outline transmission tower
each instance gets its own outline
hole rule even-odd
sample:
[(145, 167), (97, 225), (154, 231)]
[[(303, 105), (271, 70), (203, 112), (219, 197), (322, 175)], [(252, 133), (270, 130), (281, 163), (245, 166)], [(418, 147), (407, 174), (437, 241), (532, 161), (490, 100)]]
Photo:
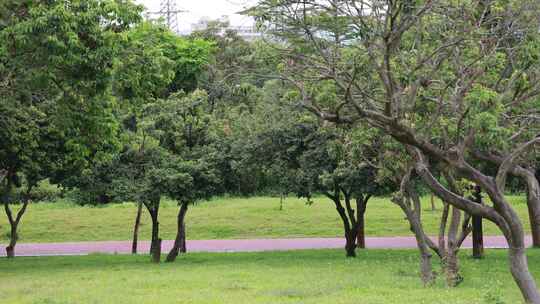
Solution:
[(178, 18), (178, 14), (188, 11), (180, 9), (178, 10), (176, 0), (161, 0), (160, 5), (160, 10), (156, 12), (148, 12), (148, 15), (156, 15), (164, 20), (169, 29), (173, 32), (178, 34), (179, 32)]

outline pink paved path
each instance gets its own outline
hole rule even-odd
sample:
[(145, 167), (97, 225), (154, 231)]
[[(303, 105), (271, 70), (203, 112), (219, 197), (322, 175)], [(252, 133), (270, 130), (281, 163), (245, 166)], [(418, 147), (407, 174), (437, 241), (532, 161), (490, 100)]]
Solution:
[[(344, 238), (296, 238), (292, 239), (256, 239), (234, 240), (187, 240), (187, 247), (189, 252), (239, 252), (272, 251), (310, 249), (342, 248), (344, 244)], [(93, 253), (131, 253), (131, 241), (100, 241), (98, 242), (41, 243), (21, 243), (16, 246), (16, 256), (72, 255), (83, 255)], [(370, 237), (365, 240), (367, 248), (387, 248), (391, 249), (408, 248), (416, 248), (416, 240), (412, 237)], [(507, 243), (502, 236), (485, 236), (484, 241), (485, 248), (507, 248)], [(149, 241), (140, 241), (139, 246), (139, 252), (146, 253), (149, 249)], [(173, 242), (165, 240), (162, 245), (162, 250), (165, 254), (171, 247)], [(5, 245), (0, 244), (0, 256), (5, 256)], [(471, 241), (469, 237), (465, 242), (463, 247), (471, 248)], [(526, 245), (530, 247), (531, 237), (526, 236)]]

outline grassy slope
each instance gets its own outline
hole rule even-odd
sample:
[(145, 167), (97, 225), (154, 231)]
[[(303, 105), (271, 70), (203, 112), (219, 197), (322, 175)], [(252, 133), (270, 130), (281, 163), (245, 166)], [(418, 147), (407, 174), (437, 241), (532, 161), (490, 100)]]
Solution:
[[(308, 206), (301, 200), (289, 198), (285, 201), (284, 210), (279, 210), (279, 198), (263, 197), (254, 198), (222, 198), (196, 205), (189, 210), (187, 217), (188, 239), (266, 238), (289, 237), (333, 237), (342, 235), (342, 224), (331, 202), (323, 198), (317, 198), (314, 205)], [(61, 202), (55, 204), (51, 203), (31, 205), (23, 218), (20, 228), (20, 242), (52, 242), (106, 240), (130, 240), (136, 209), (134, 205), (129, 203), (99, 207), (81, 207)], [(374, 198), (369, 203), (367, 213), (367, 236), (386, 236), (411, 235), (401, 210), (386, 198)], [(172, 202), (165, 202), (160, 212), (161, 234), (164, 239), (174, 239), (177, 208)], [(427, 231), (432, 234), (436, 234), (441, 205), (437, 202), (438, 212), (425, 211), (423, 215)], [(509, 197), (523, 219), (527, 219), (527, 210), (524, 197)], [(145, 210), (140, 235), (140, 239), (148, 239), (150, 232), (150, 222)], [(6, 240), (9, 227), (5, 215), (0, 215), (0, 242)], [(497, 227), (486, 222), (485, 234), (498, 234)], [(427, 196), (423, 202), (426, 210), (430, 209)], [(525, 228), (529, 229), (527, 220), (524, 220)]]
[[(417, 267), (417, 252), (413, 250), (375, 250), (361, 251), (357, 259), (345, 259), (341, 250), (322, 250), (315, 251), (210, 254), (206, 253), (194, 253), (181, 257), (176, 263), (155, 265), (148, 262), (148, 256), (109, 256), (103, 255), (62, 257), (16, 258), (12, 260), (0, 259), (0, 272), (3, 278), (0, 284), (0, 298), (4, 304), (17, 303), (51, 304), (70, 303), (98, 303), (102, 304), (145, 303), (233, 303), (237, 304), (276, 303), (349, 303), (359, 304), (426, 303), (464, 304), (481, 303), (521, 303), (521, 297), (508, 272), (505, 251), (490, 250), (487, 259), (480, 261), (462, 256), (463, 275), (465, 279), (461, 285), (454, 289), (445, 288), (441, 277), (434, 287), (423, 288), (415, 271)], [(533, 250), (529, 252), (531, 269), (536, 276), (540, 276), (540, 251)]]

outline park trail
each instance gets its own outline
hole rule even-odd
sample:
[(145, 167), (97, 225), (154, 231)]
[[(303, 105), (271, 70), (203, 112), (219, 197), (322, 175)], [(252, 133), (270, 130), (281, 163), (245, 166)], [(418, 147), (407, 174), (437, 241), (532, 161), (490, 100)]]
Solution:
[[(223, 240), (187, 240), (187, 248), (189, 252), (250, 252), (273, 251), (343, 248), (345, 242), (343, 238), (288, 238), (286, 239), (245, 239)], [(90, 242), (44, 243), (26, 243), (16, 244), (16, 256), (38, 256), (61, 255), (85, 255), (95, 253), (120, 254), (131, 254), (131, 241), (96, 241)], [(376, 249), (401, 249), (416, 248), (416, 241), (414, 237), (367, 237), (366, 242), (366, 247)], [(503, 236), (484, 236), (484, 248), (507, 248), (507, 243)], [(140, 253), (148, 253), (150, 241), (139, 241), (138, 248)], [(167, 252), (172, 247), (173, 241), (165, 240), (162, 244), (162, 252)], [(466, 238), (462, 248), (472, 248), (471, 238)], [(5, 245), (0, 244), (0, 256), (6, 256)], [(531, 237), (527, 236), (525, 240), (528, 248), (531, 244)]]

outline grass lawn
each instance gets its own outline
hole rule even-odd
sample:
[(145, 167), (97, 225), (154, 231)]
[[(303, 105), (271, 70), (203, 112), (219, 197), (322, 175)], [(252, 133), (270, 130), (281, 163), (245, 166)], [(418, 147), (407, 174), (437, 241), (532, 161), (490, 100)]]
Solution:
[[(284, 210), (279, 211), (279, 198), (265, 197), (253, 198), (220, 198), (198, 204), (190, 209), (187, 215), (187, 235), (189, 239), (223, 239), (301, 237), (334, 237), (342, 235), (342, 224), (332, 203), (324, 198), (317, 198), (312, 206), (307, 206), (304, 201), (293, 198), (285, 199)], [(130, 203), (108, 205), (104, 207), (82, 207), (66, 202), (44, 203), (30, 205), (22, 220), (19, 232), (20, 242), (52, 242), (110, 240), (130, 240), (132, 232), (132, 227), (137, 207)], [(394, 236), (411, 235), (408, 224), (399, 208), (390, 202), (389, 198), (374, 198), (369, 202), (366, 215), (367, 220), (366, 229), (368, 236)], [(162, 238), (173, 239), (175, 235), (177, 207), (173, 202), (164, 202), (160, 212), (160, 227)], [(425, 197), (423, 201), (425, 208), (423, 214), (426, 230), (431, 234), (436, 234), (441, 207), (437, 200), (437, 212), (429, 211), (430, 207), (429, 197)], [(509, 196), (510, 200), (524, 220), (525, 228), (529, 230), (526, 202), (524, 196)], [(150, 239), (150, 221), (145, 209), (139, 239)], [(0, 242), (7, 240), (9, 226), (6, 217), (3, 213), (0, 217)], [(484, 232), (489, 235), (498, 234), (498, 229), (486, 221)]]
[[(25, 258), (20, 256), (12, 260), (0, 259), (0, 271), (2, 278), (0, 285), (0, 298), (2, 304), (29, 303), (35, 304), (94, 303), (104, 304), (161, 303), (235, 303), (318, 303), (385, 304), (389, 303), (504, 304), (521, 303), (521, 296), (507, 269), (506, 250), (489, 250), (487, 258), (480, 261), (471, 259), (463, 254), (461, 258), (464, 280), (457, 288), (449, 289), (444, 286), (443, 278), (439, 278), (435, 286), (423, 288), (416, 271), (418, 267), (417, 250), (361, 250), (357, 259), (346, 259), (341, 250), (311, 250), (309, 251), (252, 253), (192, 253), (181, 257), (174, 263), (150, 264), (148, 256), (106, 255)], [(540, 250), (529, 251), (531, 269), (536, 277), (540, 277)]]

